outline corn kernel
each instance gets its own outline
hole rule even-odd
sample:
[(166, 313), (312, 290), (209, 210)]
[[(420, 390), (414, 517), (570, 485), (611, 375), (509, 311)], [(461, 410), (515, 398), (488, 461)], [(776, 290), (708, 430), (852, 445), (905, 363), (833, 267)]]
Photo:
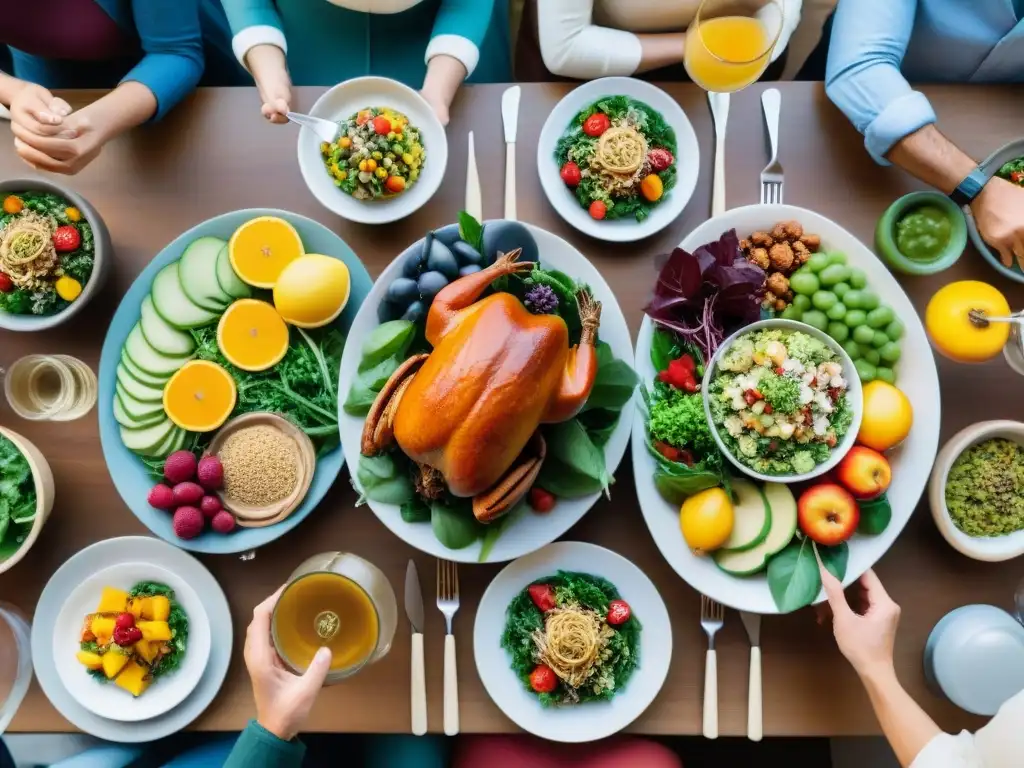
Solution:
[(338, 145), (342, 148), (348, 148), (351, 146), (352, 142), (350, 138), (345, 136), (338, 139)]
[(376, 170), (377, 166), (376, 160), (371, 158), (365, 161), (366, 165), (366, 171), (372, 171)]
[(402, 155), (402, 161), (408, 165), (411, 165), (414, 159), (411, 153), (407, 152)]
[(377, 177), (381, 179), (385, 179), (388, 175), (387, 169), (383, 168), (377, 168), (375, 172)]
[(73, 222), (78, 222), (82, 219), (81, 212), (75, 207), (69, 207), (65, 209), (65, 214), (68, 219)]
[(340, 181), (345, 181), (343, 180), (347, 179), (347, 175), (348, 175), (346, 171), (340, 170), (335, 174), (337, 179)]

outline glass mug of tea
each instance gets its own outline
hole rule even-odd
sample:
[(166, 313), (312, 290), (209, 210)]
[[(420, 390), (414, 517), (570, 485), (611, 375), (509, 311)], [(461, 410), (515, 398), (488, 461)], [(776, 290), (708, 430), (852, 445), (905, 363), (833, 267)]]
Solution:
[(398, 612), (395, 594), (383, 572), (367, 560), (351, 553), (329, 552), (313, 556), (302, 563), (292, 574), (274, 609), (272, 620), (272, 638), (278, 655), (292, 671), (302, 675), (321, 646), (332, 651), (332, 663), (326, 679), (327, 684), (337, 683), (385, 656), (390, 649), (397, 623)]

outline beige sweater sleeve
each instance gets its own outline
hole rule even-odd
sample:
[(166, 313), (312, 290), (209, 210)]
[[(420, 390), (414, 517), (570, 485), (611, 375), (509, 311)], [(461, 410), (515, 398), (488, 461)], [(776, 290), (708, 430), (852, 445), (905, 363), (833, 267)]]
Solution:
[(992, 720), (973, 735), (965, 731), (957, 735), (941, 734), (928, 743), (915, 759), (910, 768), (1019, 768), (1024, 762), (1024, 690), (1003, 705)]

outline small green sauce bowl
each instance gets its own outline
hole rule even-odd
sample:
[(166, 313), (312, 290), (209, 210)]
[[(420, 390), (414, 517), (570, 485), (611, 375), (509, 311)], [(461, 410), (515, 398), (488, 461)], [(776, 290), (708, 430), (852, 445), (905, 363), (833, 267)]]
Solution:
[[(929, 275), (938, 273), (950, 267), (960, 258), (967, 245), (967, 223), (963, 212), (950, 198), (938, 192), (921, 191), (905, 195), (892, 203), (879, 220), (875, 231), (875, 242), (877, 250), (892, 270), (911, 275)], [(896, 241), (896, 224), (905, 215), (922, 206), (932, 206), (941, 209), (947, 216), (951, 225), (949, 243), (934, 259), (928, 261), (912, 260), (899, 251)]]

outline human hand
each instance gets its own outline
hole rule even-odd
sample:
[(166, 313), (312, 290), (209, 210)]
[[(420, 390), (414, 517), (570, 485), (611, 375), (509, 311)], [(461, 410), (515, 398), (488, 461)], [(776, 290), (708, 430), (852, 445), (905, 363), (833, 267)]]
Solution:
[(426, 85), (420, 92), (437, 116), (443, 126), (447, 126), (450, 120), (449, 105), (443, 96), (434, 89)]
[(1024, 269), (1024, 188), (1001, 178), (995, 177), (990, 180), (970, 205), (978, 230), (985, 242), (998, 251), (1001, 260), (1004, 266), (1011, 267), (1015, 257), (1018, 264)]
[(51, 136), (62, 135), (66, 138), (73, 138), (73, 134), (63, 123), (63, 119), (73, 111), (70, 105), (62, 99), (53, 96), (46, 88), (27, 82), (18, 89), (10, 103), (12, 126), (19, 126), (25, 131), (41, 136)]
[(254, 609), (253, 619), (248, 628), (244, 652), (244, 659), (251, 678), (259, 724), (282, 740), (288, 741), (296, 737), (302, 729), (331, 666), (331, 651), (321, 647), (304, 675), (298, 676), (287, 670), (273, 647), (271, 637), (271, 620), (274, 608), (284, 588), (282, 587)]
[(819, 563), (822, 581), (833, 616), (832, 621), (835, 638), (839, 649), (862, 678), (877, 672), (891, 671), (893, 667), (894, 644), (901, 611), (900, 607), (891, 599), (872, 570), (865, 571), (855, 588), (859, 590), (858, 611), (851, 607), (843, 590), (841, 582)]
[(107, 139), (106, 131), (91, 118), (87, 110), (61, 117), (61, 123), (49, 127), (56, 127), (62, 129), (55, 135), (41, 135), (27, 128), (22, 123), (11, 121), (15, 147), (19, 156), (32, 167), (50, 172), (66, 174), (76, 174), (92, 161), (101, 151)]
[(253, 75), (261, 101), (261, 113), (270, 123), (281, 124), (288, 122), (286, 114), (291, 109), (292, 93), (292, 86), (284, 53), (279, 47), (269, 44), (263, 44), (252, 47), (246, 55), (246, 61)]

